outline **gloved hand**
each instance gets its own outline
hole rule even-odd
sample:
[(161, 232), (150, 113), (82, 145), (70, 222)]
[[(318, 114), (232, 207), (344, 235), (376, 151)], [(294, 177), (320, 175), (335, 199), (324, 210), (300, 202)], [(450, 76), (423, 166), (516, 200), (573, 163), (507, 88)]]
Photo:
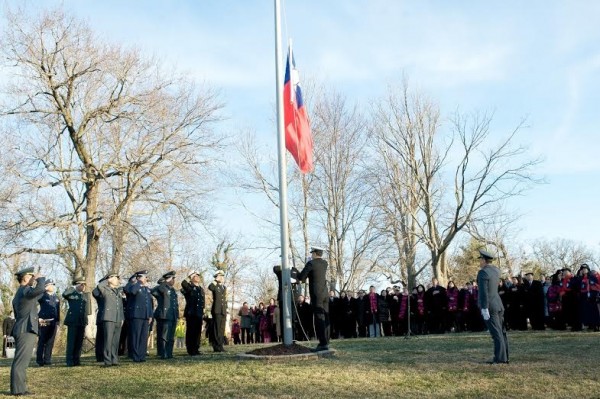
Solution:
[(486, 321), (490, 319), (490, 314), (488, 309), (486, 308), (482, 309), (481, 310), (481, 314), (484, 320)]

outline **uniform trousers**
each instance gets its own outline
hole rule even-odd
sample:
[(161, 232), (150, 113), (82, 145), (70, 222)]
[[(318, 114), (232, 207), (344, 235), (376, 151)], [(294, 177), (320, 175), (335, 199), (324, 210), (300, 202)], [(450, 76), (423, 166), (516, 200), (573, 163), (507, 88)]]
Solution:
[(104, 328), (103, 323), (101, 320), (96, 326), (95, 350), (95, 357), (97, 362), (102, 362), (104, 359)]
[(324, 300), (326, 301), (321, 301), (321, 306), (318, 306), (319, 302), (316, 302), (313, 308), (314, 319), (316, 336), (319, 342), (319, 346), (323, 347), (327, 347), (329, 342), (330, 334), (330, 328), (329, 311), (328, 300)]
[(85, 330), (85, 326), (81, 325), (69, 325), (67, 335), (66, 362), (67, 366), (76, 366), (80, 365), (80, 359), (82, 348)]
[(199, 354), (200, 343), (202, 326), (202, 318), (197, 316), (186, 316), (186, 328), (185, 343), (188, 354), (193, 356)]
[(213, 349), (218, 352), (224, 350), (223, 346), (224, 342), (226, 315), (218, 314), (212, 314), (213, 321), (212, 319), (213, 329)]
[(103, 321), (104, 352), (103, 353), (104, 364), (108, 366), (111, 365), (118, 365), (118, 356), (119, 344), (122, 322)]
[(57, 324), (55, 322), (51, 322), (48, 326), (39, 326), (39, 334), (36, 357), (36, 363), (41, 366), (44, 365), (50, 365), (52, 362), (52, 352), (57, 328)]
[(149, 328), (149, 323), (148, 319), (143, 319), (136, 318), (130, 319), (129, 326), (129, 337), (128, 348), (131, 359), (135, 362), (140, 362), (145, 361), (147, 351)]
[(176, 320), (157, 319), (157, 352), (158, 356), (164, 359), (168, 359), (173, 357), (173, 350), (175, 338)]
[(14, 334), (15, 342), (15, 354), (11, 368), (10, 380), (11, 394), (15, 395), (27, 392), (26, 374), (26, 370), (29, 364), (35, 344), (36, 334), (29, 332), (22, 333)]
[(494, 346), (494, 355), (493, 362), (501, 363), (505, 363), (509, 361), (509, 349), (505, 326), (504, 323), (504, 310), (499, 312), (490, 312), (490, 319), (485, 322), (488, 329), (493, 340)]

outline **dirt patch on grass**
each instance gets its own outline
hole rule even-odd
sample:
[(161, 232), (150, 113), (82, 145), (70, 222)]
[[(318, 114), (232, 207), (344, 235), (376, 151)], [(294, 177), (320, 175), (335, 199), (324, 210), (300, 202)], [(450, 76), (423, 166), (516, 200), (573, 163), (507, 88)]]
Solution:
[(311, 349), (307, 347), (293, 343), (289, 346), (285, 346), (284, 344), (280, 344), (273, 346), (266, 347), (253, 350), (246, 353), (249, 354), (259, 356), (281, 356), (290, 355), (305, 354), (312, 353)]

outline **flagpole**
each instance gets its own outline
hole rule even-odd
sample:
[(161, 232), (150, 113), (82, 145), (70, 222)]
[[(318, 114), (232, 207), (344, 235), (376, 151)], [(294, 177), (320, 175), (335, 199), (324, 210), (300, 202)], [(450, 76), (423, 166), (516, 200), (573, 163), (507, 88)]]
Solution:
[(286, 155), (284, 128), (283, 101), (283, 81), (281, 63), (281, 40), (280, 17), (280, 0), (274, 0), (275, 28), (275, 49), (276, 83), (277, 117), (277, 129), (279, 180), (280, 216), (280, 230), (281, 252), (282, 276), (282, 304), (283, 324), (282, 328), (283, 336), (283, 342), (285, 346), (292, 346), (291, 291), (290, 268), (288, 262), (288, 241), (287, 188)]

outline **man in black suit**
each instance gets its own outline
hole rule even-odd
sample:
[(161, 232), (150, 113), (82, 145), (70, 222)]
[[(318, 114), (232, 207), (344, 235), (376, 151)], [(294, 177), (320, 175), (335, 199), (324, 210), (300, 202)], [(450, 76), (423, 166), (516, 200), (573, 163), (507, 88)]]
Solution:
[(54, 283), (51, 279), (47, 279), (45, 285), (45, 292), (38, 301), (40, 305), (40, 309), (38, 316), (40, 320), (39, 331), (39, 336), (36, 357), (36, 363), (40, 366), (51, 365), (52, 353), (57, 327), (60, 321), (60, 299), (56, 296)]
[(15, 339), (15, 356), (11, 367), (10, 382), (10, 391), (12, 395), (27, 395), (31, 393), (27, 391), (26, 376), (26, 370), (29, 364), (32, 354), (39, 328), (38, 309), (37, 302), (44, 292), (45, 286), (45, 278), (34, 274), (34, 269), (31, 267), (19, 271), (15, 274), (19, 283), (19, 287), (13, 299), (12, 304), (15, 316), (15, 324), (12, 333)]
[(480, 269), (477, 276), (477, 282), (479, 290), (478, 297), (478, 303), (482, 316), (494, 342), (494, 356), (490, 364), (509, 363), (508, 348), (508, 343), (504, 321), (504, 308), (500, 297), (498, 293), (498, 289), (500, 278), (500, 270), (490, 263), (494, 258), (491, 254), (483, 250), (479, 250)]
[(181, 291), (186, 300), (184, 315), (186, 319), (186, 334), (185, 339), (187, 352), (191, 356), (196, 356), (200, 354), (200, 342), (205, 301), (205, 294), (200, 282), (200, 275), (198, 271), (193, 271), (188, 275), (188, 279), (183, 280), (181, 284)]
[(304, 268), (297, 277), (297, 280), (304, 282), (308, 277), (309, 283), (310, 301), (313, 311), (315, 322), (315, 330), (319, 343), (314, 351), (320, 351), (329, 350), (328, 345), (330, 336), (329, 329), (329, 305), (328, 290), (326, 278), (328, 264), (322, 257), (324, 252), (323, 248), (317, 247), (312, 247), (310, 252), (312, 257), (306, 264)]
[(69, 308), (65, 319), (64, 324), (68, 326), (66, 352), (66, 363), (68, 367), (79, 366), (84, 337), (85, 328), (88, 322), (88, 312), (90, 308), (88, 304), (88, 296), (85, 291), (86, 287), (85, 279), (82, 277), (76, 277), (73, 282), (73, 286), (68, 288), (63, 294), (63, 298), (67, 300), (69, 304)]
[(179, 314), (177, 295), (176, 291), (173, 287), (175, 280), (175, 271), (171, 271), (163, 275), (159, 285), (152, 289), (152, 295), (157, 298), (157, 305), (155, 313), (157, 340), (157, 355), (163, 359), (169, 359), (173, 357), (173, 350), (175, 339), (175, 331)]
[(224, 342), (225, 328), (227, 312), (227, 292), (224, 284), (224, 275), (223, 271), (219, 270), (214, 274), (214, 280), (207, 288), (212, 292), (213, 298), (213, 302), (211, 310), (213, 333), (213, 350), (216, 352), (223, 352), (224, 350), (223, 346)]

